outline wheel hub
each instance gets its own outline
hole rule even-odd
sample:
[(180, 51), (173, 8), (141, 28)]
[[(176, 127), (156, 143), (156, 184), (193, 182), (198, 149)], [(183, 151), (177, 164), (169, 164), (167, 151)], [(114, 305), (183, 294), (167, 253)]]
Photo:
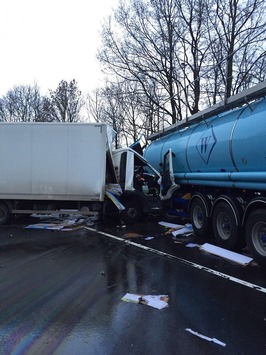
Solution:
[(266, 225), (264, 222), (260, 222), (255, 225), (254, 226), (252, 232), (252, 238), (254, 246), (260, 254), (266, 256)]
[(231, 225), (228, 216), (224, 213), (220, 213), (217, 219), (217, 226), (219, 234), (222, 239), (226, 240), (230, 237), (231, 233)]

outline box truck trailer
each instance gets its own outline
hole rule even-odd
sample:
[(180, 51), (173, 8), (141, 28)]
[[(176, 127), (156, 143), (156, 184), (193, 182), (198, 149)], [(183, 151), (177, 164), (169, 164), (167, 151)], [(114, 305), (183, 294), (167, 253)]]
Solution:
[(112, 143), (115, 133), (106, 123), (1, 123), (0, 125), (0, 225), (7, 222), (13, 214), (30, 213), (57, 213), (61, 214), (78, 213), (87, 215), (96, 214), (103, 216), (110, 210), (110, 204), (115, 205), (123, 220), (127, 223), (132, 223), (137, 221), (145, 214), (149, 212), (149, 204), (146, 196), (141, 189), (136, 189), (136, 170), (140, 166), (146, 166), (155, 178), (159, 173), (149, 165), (145, 159), (131, 148), (112, 150)]

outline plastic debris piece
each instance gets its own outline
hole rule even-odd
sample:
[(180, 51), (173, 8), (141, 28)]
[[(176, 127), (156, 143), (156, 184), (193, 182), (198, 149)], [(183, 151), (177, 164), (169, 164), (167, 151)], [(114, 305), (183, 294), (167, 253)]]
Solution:
[(185, 245), (187, 246), (185, 247), (191, 248), (198, 247), (201, 245), (193, 243), (189, 243)]
[(151, 240), (155, 238), (151, 236), (148, 236), (144, 239), (148, 241), (149, 240)]
[(175, 236), (180, 235), (191, 234), (191, 233), (193, 230), (192, 225), (187, 224), (186, 226), (181, 229), (179, 229), (175, 231), (172, 232), (172, 235)]
[(161, 221), (157, 223), (163, 226), (168, 228), (179, 229), (184, 228), (184, 225), (170, 223), (162, 221)]
[(107, 195), (109, 199), (114, 203), (118, 210), (125, 210), (125, 208), (123, 204), (119, 201), (113, 193), (106, 191), (105, 190), (106, 197)]
[(195, 335), (203, 339), (208, 341), (213, 342), (224, 347), (226, 346), (226, 344), (215, 338), (211, 338), (201, 334), (197, 332), (190, 329), (191, 328), (186, 328), (186, 331), (190, 332), (190, 333)]
[(115, 195), (120, 196), (122, 193), (123, 192), (121, 186), (119, 184), (109, 183), (105, 185), (105, 190), (108, 192), (110, 192)]
[(142, 304), (158, 309), (162, 309), (166, 307), (168, 307), (168, 303), (169, 299), (168, 295), (144, 295), (127, 293), (121, 298), (122, 301)]
[(227, 250), (208, 243), (204, 243), (200, 248), (200, 250), (204, 251), (217, 256), (223, 257), (223, 258), (228, 260), (233, 261), (244, 266), (245, 266), (250, 263), (253, 259), (251, 258), (238, 253)]
[(37, 223), (38, 224), (34, 224), (26, 226), (25, 228), (30, 229), (43, 229), (56, 230), (60, 230), (65, 227), (62, 225), (57, 224), (53, 224)]

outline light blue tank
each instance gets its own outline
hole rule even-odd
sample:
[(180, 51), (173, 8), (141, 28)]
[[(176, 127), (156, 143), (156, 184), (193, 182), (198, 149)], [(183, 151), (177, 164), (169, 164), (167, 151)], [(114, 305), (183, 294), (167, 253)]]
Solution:
[(150, 164), (160, 171), (160, 165), (163, 161), (164, 154), (171, 148), (173, 153), (173, 169), (176, 182), (180, 184), (186, 184), (215, 186), (246, 189), (251, 189), (257, 191), (266, 190), (266, 97), (248, 105), (243, 106), (209, 118), (199, 123), (192, 124), (188, 127), (176, 130), (152, 142), (145, 150), (144, 155)]

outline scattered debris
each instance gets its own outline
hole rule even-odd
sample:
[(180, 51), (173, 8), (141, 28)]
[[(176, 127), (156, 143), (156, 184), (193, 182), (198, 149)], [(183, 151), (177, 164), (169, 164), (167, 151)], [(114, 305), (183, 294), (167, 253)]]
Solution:
[(184, 235), (188, 236), (193, 234), (193, 229), (191, 224), (187, 224), (184, 226), (182, 226), (182, 228), (172, 232), (172, 234), (175, 238), (178, 235)]
[(172, 228), (168, 229), (165, 233), (165, 235), (173, 234), (171, 233), (177, 230), (173, 228)]
[(195, 243), (190, 243), (186, 244), (186, 247), (190, 248), (199, 247), (200, 247), (200, 245)]
[(123, 192), (121, 187), (120, 184), (109, 183), (105, 185), (105, 190), (115, 195), (120, 196)]
[[(49, 216), (49, 218), (46, 217), (46, 222), (41, 223), (31, 224), (23, 228), (32, 229), (44, 229), (48, 230), (67, 231), (71, 231), (83, 228), (86, 226), (91, 226), (95, 224), (96, 217), (83, 218), (79, 217), (73, 218), (73, 216), (69, 216), (69, 217), (63, 220), (57, 217), (57, 218)], [(40, 215), (34, 215), (34, 217), (39, 217), (40, 219), (44, 219), (44, 217)]]
[(244, 255), (233, 252), (226, 249), (221, 248), (208, 243), (204, 243), (200, 248), (200, 250), (207, 252), (214, 255), (219, 256), (223, 258), (228, 260), (233, 261), (244, 266), (245, 266), (250, 263), (253, 259)]
[(148, 236), (144, 239), (148, 241), (149, 240), (151, 240), (155, 238), (151, 236)]
[(187, 224), (183, 225), (170, 223), (161, 221), (162, 222), (157, 222), (161, 225), (165, 227), (169, 228), (165, 233), (166, 235), (171, 234), (175, 237), (178, 236), (190, 236), (194, 234), (193, 232), (193, 228), (191, 224)]
[[(185, 246), (189, 248), (199, 247), (201, 250), (217, 256), (223, 257), (223, 258), (237, 263), (245, 266), (253, 261), (253, 259), (244, 255), (236, 253), (220, 247), (206, 243), (202, 245), (191, 243), (189, 243)], [(180, 239), (181, 236), (188, 237), (194, 235), (193, 228), (191, 224), (187, 224), (183, 225), (170, 223), (161, 221), (159, 224), (165, 227), (169, 228), (165, 233), (166, 235), (171, 234), (173, 235), (174, 243), (182, 244), (186, 242), (184, 239)]]
[(132, 233), (128, 233), (124, 234), (123, 238), (125, 239), (138, 238), (143, 238), (144, 236), (140, 234), (131, 232)]
[(157, 223), (165, 227), (175, 229), (180, 229), (184, 227), (184, 225), (170, 223), (162, 221), (161, 221)]
[(215, 338), (211, 338), (201, 334), (197, 332), (190, 329), (191, 328), (186, 328), (186, 331), (190, 332), (190, 333), (195, 335), (203, 339), (214, 343), (220, 345), (224, 347), (226, 346), (226, 344)]
[(118, 199), (114, 194), (108, 191), (105, 191), (106, 197), (107, 195), (109, 199), (114, 203), (118, 210), (121, 210), (119, 211), (125, 210), (125, 207), (124, 206)]
[(39, 223), (35, 224), (32, 224), (25, 227), (25, 228), (30, 229), (41, 229), (58, 230), (62, 230), (64, 227), (64, 225), (62, 225), (54, 223)]
[(167, 295), (144, 295), (127, 293), (121, 298), (122, 301), (136, 303), (142, 304), (158, 309), (162, 309), (166, 307), (168, 307), (169, 296)]

